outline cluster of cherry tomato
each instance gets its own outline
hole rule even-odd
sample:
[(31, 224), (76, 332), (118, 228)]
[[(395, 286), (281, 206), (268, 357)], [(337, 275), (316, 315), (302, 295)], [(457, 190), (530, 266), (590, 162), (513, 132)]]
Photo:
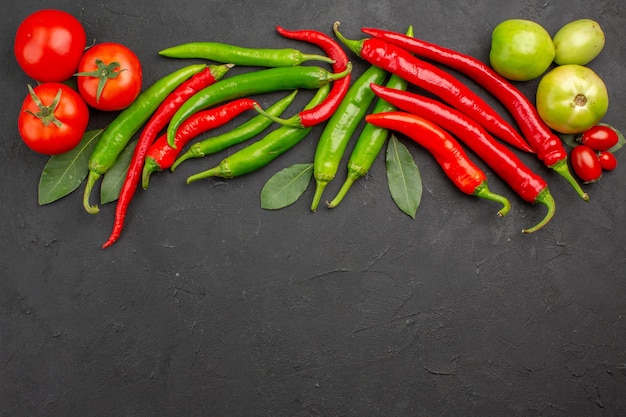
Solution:
[[(29, 92), (24, 101), (18, 119), (18, 130), (25, 144), (34, 151), (49, 155), (61, 154), (74, 148), (81, 140), (87, 128), (90, 108), (106, 111), (118, 111), (130, 105), (139, 94), (142, 86), (142, 68), (139, 59), (133, 51), (119, 43), (108, 42), (86, 47), (86, 33), (83, 26), (73, 15), (60, 10), (44, 9), (27, 16), (18, 27), (14, 43), (14, 51), (17, 62), (24, 72), (39, 84), (35, 87), (29, 87)], [(76, 79), (76, 90), (66, 81)]]
[(617, 167), (617, 160), (610, 149), (618, 143), (619, 137), (615, 130), (608, 126), (602, 125), (597, 125), (580, 134), (577, 139), (578, 145), (573, 148), (570, 153), (570, 161), (572, 168), (577, 176), (585, 183), (591, 183), (597, 181), (601, 178), (603, 171), (611, 171)]

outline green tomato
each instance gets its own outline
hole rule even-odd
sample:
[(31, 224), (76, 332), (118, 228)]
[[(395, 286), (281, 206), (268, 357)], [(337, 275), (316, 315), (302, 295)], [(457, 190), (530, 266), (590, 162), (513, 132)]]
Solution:
[(510, 19), (502, 22), (495, 27), (492, 33), (492, 39), (489, 60), (494, 70), (505, 78), (516, 81), (527, 81), (538, 77), (546, 71), (554, 60), (555, 50), (551, 35), (537, 22), (521, 19)]
[(597, 57), (603, 48), (605, 43), (605, 36), (599, 24), (591, 19), (580, 19), (571, 22), (565, 25), (554, 35), (553, 40), (555, 47), (555, 57), (554, 61), (559, 65), (572, 64), (585, 65)]
[(539, 115), (548, 126), (558, 132), (566, 134), (574, 134), (582, 132), (590, 128), (599, 122), (607, 112), (609, 101), (607, 89), (602, 79), (592, 69), (580, 65), (570, 64), (556, 67), (542, 77), (538, 85), (536, 97), (536, 104)]

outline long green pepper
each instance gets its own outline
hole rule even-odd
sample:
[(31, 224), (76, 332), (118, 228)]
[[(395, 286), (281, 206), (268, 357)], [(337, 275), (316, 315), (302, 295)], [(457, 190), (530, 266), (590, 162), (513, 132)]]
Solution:
[(89, 171), (83, 197), (83, 206), (87, 212), (94, 214), (99, 212), (99, 207), (90, 205), (90, 197), (93, 187), (98, 179), (112, 168), (121, 153), (135, 134), (147, 121), (167, 96), (186, 80), (205, 69), (208, 65), (200, 64), (194, 64), (175, 71), (157, 81), (138, 96), (134, 102), (120, 113), (103, 132), (89, 159)]
[(171, 58), (180, 58), (205, 59), (223, 63), (231, 63), (237, 66), (282, 67), (287, 67), (299, 65), (307, 61), (315, 60), (330, 63), (335, 62), (326, 55), (310, 54), (306, 54), (294, 48), (284, 48), (280, 49), (268, 48), (251, 48), (219, 42), (189, 42), (164, 49), (159, 52), (160, 55)]
[(315, 212), (325, 188), (335, 176), (348, 143), (354, 132), (363, 119), (375, 97), (374, 93), (369, 86), (373, 83), (378, 84), (383, 82), (388, 74), (385, 70), (375, 66), (370, 66), (361, 76), (357, 78), (347, 93), (336, 112), (332, 115), (321, 134), (316, 150), (313, 169), (316, 187), (310, 210)]
[[(368, 173), (376, 158), (379, 154), (388, 136), (389, 130), (367, 123), (364, 127), (355, 145), (347, 164), (347, 176), (344, 183), (333, 200), (327, 205), (330, 209), (336, 207), (344, 198), (355, 181), (364, 176)], [(391, 111), (395, 110), (395, 106), (382, 99), (378, 99), (375, 104), (372, 110), (372, 114)], [(396, 75), (391, 75), (386, 87), (398, 89), (407, 89), (407, 82)]]
[[(267, 165), (275, 159), (293, 147), (306, 137), (313, 127), (305, 128), (282, 126), (267, 134), (264, 138), (245, 147), (222, 160), (218, 165), (210, 169), (188, 177), (187, 183), (210, 177), (232, 178), (244, 175), (257, 170)], [(304, 109), (308, 109), (312, 108), (320, 103), (327, 97), (331, 86), (327, 84), (319, 88), (314, 96)]]
[(284, 90), (290, 90), (303, 88), (308, 89), (318, 89), (323, 86), (348, 75), (353, 67), (349, 64), (344, 72), (333, 73), (316, 66), (301, 66), (264, 69), (237, 75), (218, 81), (195, 94), (175, 113), (168, 127), (167, 134), (168, 144), (175, 149), (175, 135), (177, 130), (184, 121), (192, 115), (208, 107), (224, 101), (247, 96)]
[[(259, 134), (271, 125), (273, 121), (264, 115), (259, 115), (252, 118), (236, 128), (220, 135), (208, 138), (192, 144), (188, 150), (176, 160), (170, 169), (173, 172), (180, 164), (186, 160), (194, 158), (201, 158), (221, 151), (231, 146), (245, 141)], [(295, 90), (285, 97), (279, 100), (267, 109), (266, 113), (276, 116), (282, 114), (293, 101), (299, 90)]]
[[(389, 130), (367, 123), (364, 127), (354, 147), (347, 164), (347, 176), (344, 183), (333, 200), (328, 205), (329, 208), (334, 208), (341, 202), (348, 192), (355, 181), (367, 174), (381, 150), (388, 137)], [(395, 74), (392, 74), (389, 79), (386, 85), (386, 87), (405, 91), (408, 87), (408, 82)], [(387, 112), (395, 110), (395, 107), (385, 100), (378, 98), (371, 113), (378, 113)], [(407, 30), (406, 35), (412, 37), (414, 33), (412, 25)]]

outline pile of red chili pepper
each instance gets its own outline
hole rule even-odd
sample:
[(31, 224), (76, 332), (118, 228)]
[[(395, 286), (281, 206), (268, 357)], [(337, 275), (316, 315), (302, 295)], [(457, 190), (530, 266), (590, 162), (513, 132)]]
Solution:
[[(348, 160), (347, 178), (336, 197), (326, 204), (331, 208), (340, 203), (353, 183), (368, 172), (391, 131), (412, 140), (431, 153), (449, 179), (461, 192), (495, 201), (501, 205), (498, 215), (505, 216), (510, 209), (509, 199), (489, 190), (486, 173), (473, 161), (465, 146), (484, 162), (525, 202), (543, 204), (548, 210), (541, 222), (522, 231), (529, 234), (546, 225), (555, 214), (555, 202), (544, 179), (522, 162), (516, 151), (533, 154), (547, 166), (562, 175), (585, 201), (588, 197), (568, 170), (566, 150), (561, 140), (540, 119), (534, 106), (519, 90), (478, 59), (414, 38), (411, 27), (405, 34), (381, 29), (362, 28), (369, 38), (351, 40), (340, 34), (338, 21), (333, 27), (334, 37), (314, 30), (288, 30), (277, 26), (278, 33), (286, 38), (310, 43), (320, 48), (323, 54), (305, 54), (295, 49), (254, 49), (212, 42), (194, 42), (170, 47), (159, 52), (162, 56), (180, 59), (207, 59), (215, 64), (195, 64), (184, 67), (159, 80), (147, 89), (106, 128), (89, 161), (89, 173), (82, 204), (89, 213), (96, 213), (98, 208), (90, 204), (90, 193), (96, 181), (111, 168), (132, 137), (141, 130), (117, 203), (113, 231), (103, 247), (111, 246), (120, 236), (128, 207), (139, 183), (147, 189), (151, 173), (167, 169), (173, 171), (185, 160), (210, 155), (260, 135), (274, 122), (281, 126), (225, 158), (217, 166), (189, 177), (187, 183), (213, 176), (231, 178), (250, 173), (264, 166), (300, 142), (316, 125), (325, 124), (318, 142), (313, 162), (313, 176), (317, 185), (310, 210), (316, 211), (327, 183), (334, 179), (349, 143), (359, 123), (367, 122)], [(518, 127), (513, 126), (467, 85), (436, 63), (466, 75), (497, 98), (511, 113)], [(194, 137), (223, 125), (249, 109), (256, 115), (231, 131), (186, 146)], [(291, 118), (281, 118), (300, 88), (316, 90), (308, 105)], [(286, 96), (265, 110), (252, 96), (285, 90)], [(344, 47), (371, 66), (357, 78), (351, 77), (352, 64)], [(227, 76), (232, 66), (257, 68), (239, 75)], [(331, 72), (308, 61), (332, 65)]]

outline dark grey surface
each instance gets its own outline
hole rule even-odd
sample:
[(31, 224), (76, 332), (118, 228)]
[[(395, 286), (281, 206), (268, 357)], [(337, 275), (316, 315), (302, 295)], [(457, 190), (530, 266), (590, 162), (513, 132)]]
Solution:
[[(18, 22), (36, 9), (53, 6), (73, 13), (84, 23), (90, 40), (122, 42), (135, 50), (143, 61), (146, 86), (183, 63), (156, 55), (161, 48), (188, 41), (211, 40), (250, 46), (290, 46), (317, 53), (317, 48), (277, 36), (275, 24), (291, 29), (317, 29), (330, 34), (333, 21), (341, 20), (344, 35), (359, 39), (361, 25), (404, 31), (412, 23), (418, 37), (486, 59), (491, 29), (502, 20), (516, 17), (536, 20), (553, 33), (566, 22), (584, 17), (598, 20), (608, 36), (605, 50), (591, 65), (608, 85), (612, 101), (605, 121), (624, 131), (626, 28), (624, 4), (618, 1), (379, 1), (375, 2), (205, 1), (16, 2), (2, 14), (2, 140), (0, 144), (2, 183), (0, 246), (3, 267), (0, 282), (0, 416), (230, 416), (626, 416), (625, 232), (623, 228), (626, 182), (623, 166), (587, 188), (592, 200), (585, 204), (563, 180), (529, 157), (525, 160), (547, 179), (558, 206), (556, 217), (543, 231), (527, 236), (519, 232), (542, 218), (545, 210), (524, 203), (490, 173), (491, 188), (510, 196), (514, 207), (508, 217), (497, 219), (493, 203), (466, 196), (454, 189), (427, 153), (405, 140), (422, 172), (425, 191), (415, 221), (400, 213), (388, 195), (382, 156), (366, 179), (359, 182), (339, 209), (308, 212), (313, 186), (296, 205), (273, 213), (259, 208), (259, 191), (267, 179), (284, 166), (311, 161), (321, 126), (297, 147), (261, 171), (233, 181), (210, 180), (187, 187), (183, 179), (218, 162), (225, 154), (183, 164), (176, 173), (155, 173), (148, 191), (136, 193), (121, 239), (110, 249), (100, 250), (112, 227), (114, 204), (106, 205), (96, 217), (83, 212), (79, 191), (49, 206), (37, 206), (37, 183), (46, 158), (29, 151), (18, 138), (15, 120), (29, 81), (13, 59), (11, 44)], [(93, 128), (103, 127), (113, 116), (96, 113), (90, 122)], [(343, 168), (324, 196), (331, 197), (345, 176)], [(519, 85), (532, 97), (536, 82)], [(356, 75), (366, 66), (353, 55)]]

